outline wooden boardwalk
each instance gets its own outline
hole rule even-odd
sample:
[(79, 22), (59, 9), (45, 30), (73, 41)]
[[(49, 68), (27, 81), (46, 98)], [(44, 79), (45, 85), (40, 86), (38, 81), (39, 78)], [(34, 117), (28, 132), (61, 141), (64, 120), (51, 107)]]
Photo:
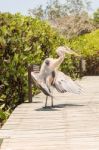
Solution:
[[(67, 94), (60, 94), (55, 91), (53, 92), (55, 93), (54, 108), (50, 108), (50, 107), (46, 109), (43, 108), (45, 100), (45, 96), (42, 93), (38, 95), (33, 99), (34, 103), (24, 103), (17, 107), (12, 114), (8, 120), (2, 128), (0, 132), (0, 138), (4, 139), (2, 144), (1, 146), (1, 150), (99, 150), (99, 76), (93, 77), (95, 76), (92, 77), (85, 77), (80, 81), (79, 81), (82, 86), (84, 87), (85, 91), (86, 92), (82, 95), (78, 95), (66, 93)], [(50, 104), (50, 98), (49, 100), (49, 106)]]

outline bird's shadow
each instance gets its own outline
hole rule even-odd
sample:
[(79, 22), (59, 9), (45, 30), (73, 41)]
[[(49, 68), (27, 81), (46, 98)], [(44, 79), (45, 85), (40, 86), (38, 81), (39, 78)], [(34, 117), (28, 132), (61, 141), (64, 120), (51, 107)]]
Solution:
[[(40, 101), (32, 101), (31, 103), (42, 103), (42, 101), (38, 100)], [(23, 103), (30, 104), (30, 102), (27, 101)]]
[(40, 101), (34, 101), (31, 103), (43, 103)]
[(70, 107), (74, 107), (85, 106), (81, 104), (58, 104), (53, 106), (55, 107), (53, 108), (61, 108)]
[(52, 106), (54, 107), (49, 106), (36, 109), (36, 111), (60, 111), (59, 108), (72, 107), (78, 107), (83, 106), (85, 105), (77, 104), (58, 104), (56, 105)]
[(56, 107), (46, 106), (48, 107), (44, 107), (36, 109), (36, 111), (59, 111), (59, 109), (54, 108)]

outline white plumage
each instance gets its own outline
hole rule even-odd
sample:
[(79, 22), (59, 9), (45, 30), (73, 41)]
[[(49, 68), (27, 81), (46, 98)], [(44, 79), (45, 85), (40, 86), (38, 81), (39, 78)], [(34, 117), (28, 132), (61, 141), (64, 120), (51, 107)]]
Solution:
[(82, 89), (81, 88), (80, 86), (73, 81), (70, 77), (66, 75), (62, 72), (58, 71), (55, 72), (55, 76), (54, 83), (53, 84), (56, 89), (60, 92), (62, 93), (67, 92), (78, 94), (80, 94)]

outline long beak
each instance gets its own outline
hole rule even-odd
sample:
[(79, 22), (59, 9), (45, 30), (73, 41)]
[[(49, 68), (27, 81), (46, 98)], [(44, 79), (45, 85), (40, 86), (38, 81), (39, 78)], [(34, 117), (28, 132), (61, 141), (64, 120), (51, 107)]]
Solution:
[(74, 55), (80, 57), (82, 56), (77, 53), (73, 51), (72, 50), (71, 55)]
[(65, 50), (65, 52), (72, 55), (79, 56), (79, 57), (82, 56), (78, 54), (69, 48), (67, 47)]

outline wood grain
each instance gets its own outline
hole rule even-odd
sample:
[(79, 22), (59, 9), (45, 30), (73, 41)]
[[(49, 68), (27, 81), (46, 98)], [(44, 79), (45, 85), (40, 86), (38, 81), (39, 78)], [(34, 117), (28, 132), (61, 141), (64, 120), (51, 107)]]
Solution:
[(85, 77), (80, 81), (78, 81), (82, 86), (84, 89), (84, 93), (80, 95), (77, 95), (68, 93), (64, 94), (61, 94), (55, 91), (54, 92), (55, 97), (54, 102), (54, 108), (49, 107), (51, 102), (50, 97), (49, 99), (49, 106), (47, 109), (43, 108), (45, 101), (45, 96), (41, 93), (34, 98), (33, 99), (33, 103), (24, 103), (18, 106), (11, 115), (0, 131), (0, 138), (4, 138), (3, 143), (1, 146), (1, 150), (99, 150), (99, 76), (93, 77), (95, 76), (91, 77)]

